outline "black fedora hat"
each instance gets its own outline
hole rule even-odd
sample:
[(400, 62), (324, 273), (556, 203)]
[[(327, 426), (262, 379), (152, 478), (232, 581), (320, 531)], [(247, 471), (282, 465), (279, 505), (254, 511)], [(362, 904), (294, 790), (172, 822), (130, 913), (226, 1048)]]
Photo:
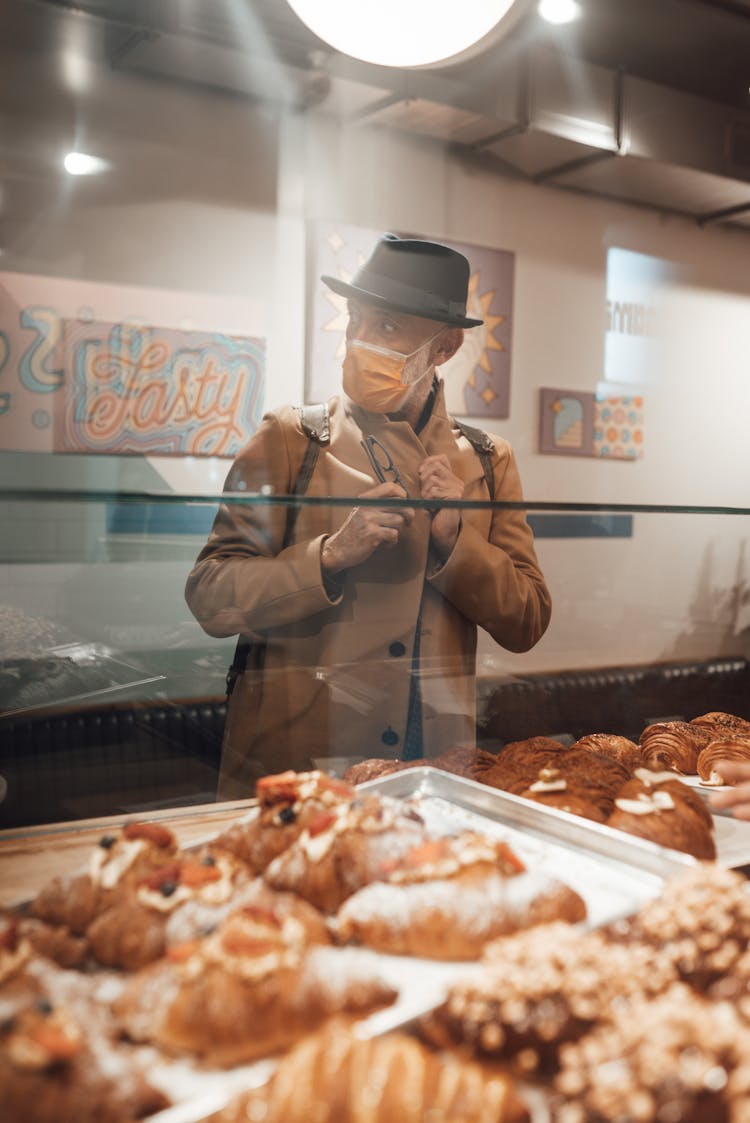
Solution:
[(438, 243), (414, 239), (401, 238), (393, 234), (385, 234), (379, 241), (367, 262), (358, 271), (350, 284), (325, 274), (321, 279), (335, 292), (345, 297), (353, 297), (398, 311), (465, 328), (477, 326), (485, 321), (465, 316), (470, 272), (469, 262), (460, 252)]

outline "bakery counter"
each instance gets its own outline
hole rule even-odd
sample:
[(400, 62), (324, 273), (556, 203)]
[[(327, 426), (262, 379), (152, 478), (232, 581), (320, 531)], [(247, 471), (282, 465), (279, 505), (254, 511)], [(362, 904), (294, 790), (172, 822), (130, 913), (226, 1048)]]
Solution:
[(448, 1123), (611, 1123), (626, 1117), (649, 1123), (705, 1118), (731, 1120), (750, 1094), (750, 1027), (744, 998), (749, 980), (750, 894), (738, 874), (591, 821), (435, 768), (420, 767), (352, 786), (317, 772), (264, 778), (255, 800), (61, 824), (0, 834), (2, 904), (29, 903), (0, 919), (0, 992), (8, 1016), (0, 1027), (0, 1116), (9, 1123), (28, 1123), (28, 1102), (40, 1104), (34, 1123), (87, 1123), (147, 1119), (152, 1123), (308, 1122), (313, 1102), (320, 1123), (366, 1116), (373, 1123), (429, 1118)]

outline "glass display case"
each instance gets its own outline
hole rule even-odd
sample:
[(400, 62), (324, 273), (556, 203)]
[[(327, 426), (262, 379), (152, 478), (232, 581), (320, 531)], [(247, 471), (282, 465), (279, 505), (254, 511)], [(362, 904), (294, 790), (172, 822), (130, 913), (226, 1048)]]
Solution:
[[(212, 803), (216, 799), (226, 712), (227, 672), (234, 658), (236, 638), (214, 638), (201, 629), (184, 599), (185, 582), (210, 530), (220, 497), (89, 490), (5, 490), (2, 506), (6, 531), (0, 598), (0, 771), (2, 777), (1, 828)], [(614, 733), (636, 740), (647, 724), (724, 710), (750, 720), (750, 509), (537, 502), (523, 503), (552, 600), (552, 621), (542, 639), (526, 653), (508, 652), (479, 630), (475, 709), (459, 715), (472, 729), (455, 740), (494, 752), (509, 742), (545, 735), (567, 745), (592, 732)], [(416, 663), (397, 641), (390, 643), (372, 642), (367, 666), (300, 666), (303, 679), (335, 694), (352, 713), (351, 729), (340, 721), (328, 736), (310, 729), (314, 749), (305, 760), (263, 754), (254, 775), (289, 767), (320, 767), (339, 776), (356, 761), (404, 756), (383, 685), (395, 662), (413, 678)], [(457, 705), (444, 669), (424, 657), (416, 674), (432, 705)], [(228, 499), (267, 513), (290, 507), (351, 506), (354, 500), (257, 496)], [(366, 741), (356, 732), (363, 711), (382, 711), (383, 736)], [(273, 667), (260, 668), (253, 654), (250, 669), (261, 689), (273, 690)], [(287, 634), (311, 629), (309, 617), (286, 625)], [(272, 631), (256, 638), (255, 653), (274, 640)], [(458, 502), (445, 505), (468, 509), (492, 504)]]

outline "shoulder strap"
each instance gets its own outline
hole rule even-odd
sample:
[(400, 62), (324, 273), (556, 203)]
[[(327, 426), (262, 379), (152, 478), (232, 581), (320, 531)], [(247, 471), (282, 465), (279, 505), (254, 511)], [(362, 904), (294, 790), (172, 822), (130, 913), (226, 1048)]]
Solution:
[[(318, 458), (320, 448), (330, 442), (330, 427), (328, 402), (297, 408), (302, 428), (309, 440), (290, 493), (294, 497), (303, 496), (308, 489)], [(232, 664), (226, 676), (227, 696), (231, 695), (238, 675), (244, 672), (252, 644), (240, 638), (237, 643)], [(282, 548), (286, 547), (291, 541), (299, 510), (298, 505), (290, 505), (287, 509), (286, 522)]]
[(452, 422), (472, 446), (480, 459), (490, 499), (494, 499), (494, 470), (492, 460), (492, 455), (494, 448), (492, 440), (487, 433), (452, 417)]

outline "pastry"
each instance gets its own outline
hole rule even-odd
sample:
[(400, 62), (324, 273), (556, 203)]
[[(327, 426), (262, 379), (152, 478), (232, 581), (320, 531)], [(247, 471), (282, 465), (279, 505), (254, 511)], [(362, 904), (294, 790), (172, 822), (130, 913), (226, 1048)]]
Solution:
[(578, 894), (554, 878), (534, 872), (508, 878), (496, 873), (469, 873), (455, 877), (402, 883), (375, 883), (364, 888), (347, 900), (337, 914), (337, 930), (340, 939), (356, 941), (376, 950), (392, 954), (413, 955), (442, 960), (469, 960), (478, 957), (487, 943), (497, 937), (556, 920), (573, 924), (586, 918), (585, 904)]
[(622, 764), (631, 772), (642, 763), (642, 755), (640, 746), (631, 740), (615, 734), (599, 733), (593, 733), (585, 736), (576, 741), (572, 748), (583, 748), (612, 758)]
[(111, 1037), (101, 1008), (86, 1000), (87, 980), (82, 975), (60, 970), (35, 958), (30, 944), (19, 937), (19, 930), (7, 925), (0, 937), (0, 1101), (3, 1123), (107, 1123), (129, 1123), (166, 1107), (168, 1099), (145, 1079), (141, 1065), (128, 1049), (119, 1047)]
[(609, 1013), (612, 1003), (636, 993), (659, 994), (677, 977), (674, 965), (660, 950), (642, 945), (620, 946), (611, 944), (600, 931), (583, 933), (562, 923), (552, 923), (492, 942), (486, 948), (480, 969), (454, 982), (444, 1003), (423, 1020), (422, 1029), (428, 1040), (437, 1045), (460, 1047), (481, 1058), (512, 1059), (515, 1067), (525, 1073), (554, 1070), (562, 1043), (576, 1039)]
[(619, 790), (618, 796), (635, 796), (656, 791), (667, 791), (683, 807), (688, 809), (713, 830), (713, 818), (705, 800), (700, 793), (689, 787), (673, 771), (649, 768), (643, 765), (635, 771), (631, 780)]
[(406, 1033), (394, 1033), (368, 1040), (358, 1039), (347, 1024), (336, 1020), (294, 1047), (283, 1060), (267, 1087), (242, 1095), (228, 1107), (212, 1117), (207, 1123), (246, 1123), (256, 1119), (268, 1123), (454, 1123), (528, 1123), (529, 1114), (515, 1090), (510, 1077), (452, 1055), (435, 1053)]
[(132, 1040), (154, 1043), (169, 1053), (187, 1053), (213, 1065), (229, 1066), (274, 1053), (286, 1047), (336, 1013), (367, 1013), (394, 1000), (396, 992), (381, 980), (371, 959), (356, 950), (308, 946), (305, 929), (293, 914), (284, 915), (263, 907), (247, 906), (230, 915), (211, 936), (172, 947), (165, 958), (141, 970), (130, 979), (113, 1009), (123, 1029)]
[(617, 794), (630, 775), (629, 769), (612, 757), (583, 748), (572, 747), (563, 752), (554, 762), (568, 782), (569, 791), (585, 796), (605, 816), (611, 812)]
[(436, 757), (416, 762), (434, 767), (465, 778), (481, 780), (486, 772), (497, 764), (497, 758), (495, 754), (473, 747), (459, 746), (445, 751)]
[(725, 783), (724, 779), (714, 768), (715, 763), (722, 760), (750, 762), (750, 734), (742, 736), (738, 734), (731, 734), (727, 732), (726, 736), (711, 741), (700, 751), (697, 761), (697, 771), (701, 782), (709, 786), (719, 786)]
[(574, 923), (585, 918), (586, 908), (579, 896), (557, 880), (537, 873), (529, 873), (508, 845), (469, 831), (457, 836), (428, 841), (409, 852), (396, 862), (388, 862), (387, 881), (372, 882), (348, 898), (338, 911), (335, 930), (340, 941), (355, 941), (379, 951), (441, 959), (469, 959), (477, 957), (486, 943), (499, 935), (559, 918)]
[(605, 814), (588, 797), (583, 790), (572, 790), (561, 770), (552, 764), (540, 769), (536, 780), (526, 789), (518, 794), (545, 806), (552, 807), (601, 823), (605, 822)]
[(733, 1107), (747, 1106), (750, 1089), (750, 1032), (727, 1004), (713, 1005), (676, 982), (661, 998), (639, 998), (612, 1010), (612, 1020), (561, 1050), (561, 1069), (555, 1080), (557, 1099), (552, 1112), (555, 1123), (662, 1123), (719, 1123), (730, 1120), (740, 1123)]
[(331, 943), (331, 938), (325, 917), (316, 909), (298, 896), (272, 890), (260, 876), (235, 888), (228, 899), (219, 903), (210, 903), (195, 897), (168, 915), (164, 934), (166, 947), (170, 948), (212, 934), (231, 912), (247, 906), (273, 911), (281, 920), (290, 914), (304, 928), (306, 945)]
[(644, 729), (639, 739), (644, 765), (669, 769), (685, 774), (695, 774), (697, 767), (698, 752), (713, 738), (712, 728), (697, 724), (680, 721), (669, 721), (650, 724)]
[(484, 772), (481, 778), (484, 783), (517, 795), (533, 783), (540, 769), (555, 762), (558, 755), (564, 751), (565, 746), (560, 742), (548, 737), (533, 737), (523, 741), (508, 743), (500, 750), (491, 767)]
[(268, 884), (277, 889), (296, 893), (324, 912), (335, 912), (345, 899), (371, 881), (384, 879), (388, 864), (427, 840), (427, 830), (420, 816), (406, 804), (373, 794), (321, 814), (310, 822), (299, 838), (270, 864), (265, 874)]
[(258, 805), (215, 840), (215, 847), (227, 850), (249, 865), (253, 873), (262, 873), (268, 864), (291, 844), (309, 824), (333, 809), (352, 800), (355, 795), (354, 788), (349, 784), (318, 771), (300, 773), (288, 771), (260, 778), (256, 786)]
[(167, 926), (170, 919), (192, 905), (194, 914), (201, 916), (203, 925), (208, 926), (226, 914), (238, 889), (250, 883), (251, 875), (246, 866), (228, 853), (213, 853), (208, 847), (195, 854), (184, 853), (140, 878), (135, 884), (129, 883), (106, 909), (98, 914), (86, 930), (89, 951), (98, 962), (107, 966), (135, 970), (159, 958), (165, 952)]
[(742, 737), (750, 737), (750, 721), (735, 715), (720, 711), (712, 711), (694, 718), (690, 720), (691, 725), (707, 726), (714, 731), (714, 735), (718, 737), (719, 731), (726, 731), (731, 735), (738, 735)]
[(83, 937), (72, 933), (67, 926), (48, 924), (33, 917), (26, 916), (21, 910), (17, 913), (6, 911), (0, 913), (0, 933), (13, 924), (20, 939), (25, 939), (36, 954), (53, 961), (62, 967), (73, 968), (82, 966), (87, 958), (87, 940)]
[(746, 950), (750, 936), (750, 896), (745, 878), (740, 874), (720, 866), (704, 864), (666, 882), (661, 897), (650, 902), (632, 916), (612, 923), (607, 930), (613, 940), (646, 942), (663, 949), (673, 961), (681, 979), (699, 991), (731, 972)]
[(372, 758), (355, 763), (348, 768), (343, 775), (343, 781), (352, 785), (356, 785), (400, 771), (414, 767), (423, 762), (419, 761), (402, 761), (390, 759)]
[(143, 878), (165, 867), (177, 857), (177, 842), (171, 831), (157, 823), (133, 822), (127, 824), (120, 832), (103, 835), (91, 856), (88, 871), (68, 877), (56, 878), (43, 888), (28, 907), (29, 914), (52, 925), (64, 925), (77, 935), (82, 935), (94, 919), (128, 890), (137, 886)]
[(716, 852), (711, 821), (700, 815), (678, 793), (668, 791), (663, 787), (653, 787), (648, 791), (640, 790), (640, 781), (635, 781), (629, 793), (627, 784), (616, 799), (614, 809), (607, 821), (608, 826), (645, 839), (658, 845), (678, 850), (703, 860), (714, 860)]

